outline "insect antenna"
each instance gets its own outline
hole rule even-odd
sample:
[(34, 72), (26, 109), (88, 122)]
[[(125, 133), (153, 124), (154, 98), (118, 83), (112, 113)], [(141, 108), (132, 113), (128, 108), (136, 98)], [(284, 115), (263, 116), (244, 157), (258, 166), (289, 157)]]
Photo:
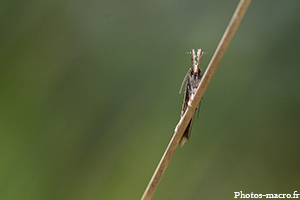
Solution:
[(189, 73), (190, 69), (189, 69), (184, 78), (180, 88), (179, 94), (181, 94), (182, 89), (185, 82)]

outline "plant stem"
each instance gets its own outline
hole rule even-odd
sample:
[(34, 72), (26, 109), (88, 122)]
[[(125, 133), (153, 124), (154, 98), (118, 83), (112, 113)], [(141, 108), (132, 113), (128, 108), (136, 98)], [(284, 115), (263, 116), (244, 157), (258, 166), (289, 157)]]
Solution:
[(174, 134), (155, 171), (141, 199), (142, 200), (150, 200), (152, 197), (166, 169), (174, 153), (183, 134), (199, 103), (202, 98), (204, 93), (224, 54), (232, 38), (244, 15), (251, 1), (252, 0), (240, 0), (240, 1), (233, 15), (229, 24), (226, 29), (224, 34), (204, 74), (199, 85), (195, 94), (188, 104), (188, 107), (184, 114), (181, 118), (175, 129)]

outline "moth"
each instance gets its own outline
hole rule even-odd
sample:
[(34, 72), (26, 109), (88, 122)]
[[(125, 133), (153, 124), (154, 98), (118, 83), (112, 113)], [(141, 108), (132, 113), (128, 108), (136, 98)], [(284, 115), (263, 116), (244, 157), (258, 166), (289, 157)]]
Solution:
[[(203, 51), (200, 49), (197, 50), (197, 54), (196, 54), (194, 49), (187, 53), (191, 54), (192, 66), (189, 70), (185, 77), (181, 86), (180, 93), (185, 80), (186, 80), (182, 109), (181, 113), (181, 117), (183, 116), (188, 106), (188, 103), (191, 98), (195, 93), (197, 88), (200, 83), (202, 76), (201, 74), (200, 63), (201, 60), (203, 55)], [(189, 140), (191, 133), (192, 126), (194, 119), (195, 116), (193, 116), (184, 132), (184, 133), (179, 143), (180, 146), (182, 146)]]

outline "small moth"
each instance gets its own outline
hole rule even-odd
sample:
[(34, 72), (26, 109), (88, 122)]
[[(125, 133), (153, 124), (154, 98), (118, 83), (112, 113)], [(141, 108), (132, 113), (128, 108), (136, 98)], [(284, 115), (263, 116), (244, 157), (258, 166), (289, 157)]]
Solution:
[[(184, 82), (186, 81), (185, 91), (184, 93), (183, 104), (181, 113), (181, 117), (183, 116), (188, 106), (188, 103), (191, 98), (194, 94), (197, 88), (200, 83), (202, 77), (201, 73), (200, 64), (201, 59), (203, 55), (203, 51), (200, 49), (197, 50), (197, 54), (195, 54), (195, 50), (193, 49), (189, 52), (187, 53), (191, 54), (192, 65), (192, 68), (190, 68), (183, 81), (180, 91), (180, 93)], [(191, 132), (192, 126), (194, 120), (194, 116), (193, 116), (188, 125), (179, 143), (180, 146), (182, 146), (189, 140)]]

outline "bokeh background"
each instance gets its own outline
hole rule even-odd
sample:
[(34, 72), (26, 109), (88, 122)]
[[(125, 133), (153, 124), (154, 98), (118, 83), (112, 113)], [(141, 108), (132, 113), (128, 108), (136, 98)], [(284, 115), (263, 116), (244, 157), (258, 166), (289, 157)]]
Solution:
[[(185, 54), (193, 48), (202, 48), (206, 53), (200, 66), (205, 70), (239, 1), (177, 0), (149, 1), (137, 0), (127, 1), (113, 0), (33, 1), (1, 0), (0, 8), (0, 200), (28, 199), (41, 200), (140, 199), (168, 143), (179, 120), (183, 96), (178, 94), (183, 78), (191, 65), (190, 56)], [(152, 199), (233, 199), (235, 192), (263, 194), (270, 193), (300, 193), (300, 115), (300, 11), (300, 1), (296, 0), (252, 1), (202, 100), (199, 118), (195, 120), (190, 142), (176, 151)]]

